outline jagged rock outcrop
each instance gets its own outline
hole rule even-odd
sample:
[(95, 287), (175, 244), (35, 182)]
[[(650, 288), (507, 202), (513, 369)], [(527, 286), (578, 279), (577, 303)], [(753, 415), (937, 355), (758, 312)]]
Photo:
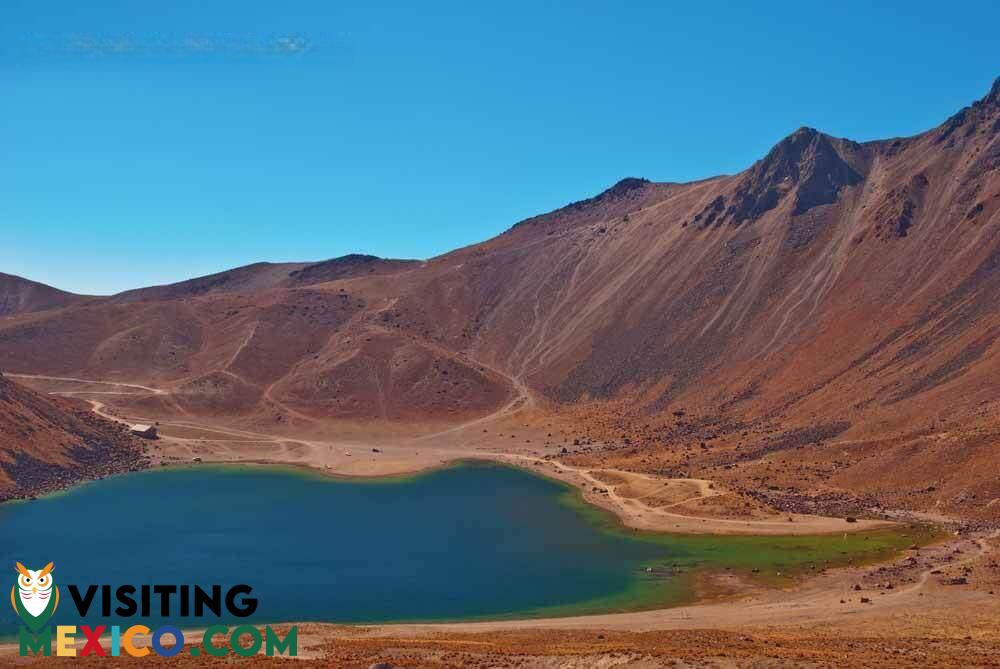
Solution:
[(803, 127), (782, 140), (763, 158), (742, 175), (732, 192), (720, 195), (694, 216), (693, 222), (703, 227), (726, 224), (737, 225), (757, 220), (764, 214), (778, 207), (787, 197), (790, 203), (789, 214), (795, 217), (817, 206), (834, 202), (842, 188), (859, 184), (863, 179), (861, 172), (852, 163), (864, 163), (865, 153), (862, 146), (848, 140), (835, 139), (810, 128)]

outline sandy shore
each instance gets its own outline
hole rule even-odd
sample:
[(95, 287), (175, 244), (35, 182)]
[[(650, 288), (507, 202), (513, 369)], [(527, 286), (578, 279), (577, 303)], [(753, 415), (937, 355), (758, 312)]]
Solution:
[[(267, 438), (265, 434), (231, 433), (229, 439), (218, 439), (220, 428), (213, 428), (210, 438), (176, 437), (167, 423), (164, 436), (150, 450), (157, 464), (189, 464), (197, 458), (206, 463), (249, 463), (303, 466), (333, 476), (377, 477), (417, 473), (469, 459), (485, 459), (523, 468), (562, 481), (579, 489), (587, 501), (615, 514), (624, 525), (635, 529), (680, 533), (778, 535), (837, 533), (863, 531), (894, 525), (891, 521), (859, 519), (849, 523), (845, 519), (799, 514), (758, 514), (754, 517), (726, 517), (725, 509), (713, 515), (700, 515), (693, 508), (700, 501), (732, 494), (709, 481), (698, 479), (669, 479), (615, 469), (578, 467), (559, 461), (557, 449), (512, 447), (503, 438), (453, 432), (438, 441), (378, 441), (369, 443)], [(658, 497), (656, 505), (646, 498), (654, 493)]]

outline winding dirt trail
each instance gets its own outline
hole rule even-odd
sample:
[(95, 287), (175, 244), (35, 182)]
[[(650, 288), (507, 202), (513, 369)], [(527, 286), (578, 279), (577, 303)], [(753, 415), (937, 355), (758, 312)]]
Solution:
[[(251, 463), (304, 466), (329, 474), (370, 477), (417, 472), (463, 459), (487, 459), (525, 467), (580, 487), (587, 501), (615, 514), (625, 525), (641, 530), (688, 533), (784, 535), (854, 532), (895, 525), (888, 521), (860, 520), (845, 527), (844, 519), (798, 514), (781, 514), (766, 519), (754, 518), (738, 519), (680, 511), (680, 507), (728, 494), (726, 490), (716, 489), (711, 481), (700, 479), (668, 479), (618, 469), (578, 467), (547, 457), (523, 453), (524, 447), (493, 436), (483, 437), (471, 428), (501, 423), (520, 410), (536, 406), (536, 399), (523, 380), (484, 363), (475, 363), (508, 380), (514, 393), (510, 401), (493, 413), (429, 434), (375, 443), (364, 439), (317, 439), (285, 436), (185, 419), (160, 419), (162, 437), (155, 450), (156, 457), (164, 464), (190, 462)], [(132, 395), (137, 391), (169, 396), (166, 390), (139, 384), (42, 375), (17, 375), (23, 378), (116, 387), (123, 390), (58, 390), (52, 394), (81, 396), (89, 402), (94, 412), (107, 419), (122, 422), (157, 423), (159, 419), (132, 415), (127, 419), (111, 414), (107, 402), (91, 396)], [(682, 487), (688, 495), (659, 504), (648, 503), (652, 497), (668, 492), (669, 486)], [(636, 495), (622, 494), (621, 486), (638, 482)], [(622, 480), (613, 483), (601, 478), (609, 475)], [(170, 427), (181, 433), (170, 435)], [(194, 436), (184, 430), (196, 431)]]
[[(572, 481), (574, 477), (593, 489), (601, 490), (602, 494), (585, 496), (589, 501), (614, 513), (628, 526), (638, 529), (669, 532), (772, 535), (805, 534), (820, 534), (861, 531), (894, 526), (897, 522), (859, 519), (847, 527), (843, 519), (803, 514), (783, 514), (773, 519), (737, 519), (709, 517), (678, 513), (670, 510), (682, 505), (725, 495), (727, 491), (711, 488), (712, 482), (702, 479), (665, 479), (619, 469), (575, 467), (556, 460), (520, 454), (498, 454), (499, 460), (528, 462), (540, 467), (542, 473), (551, 474), (545, 468), (550, 467), (565, 475)], [(698, 487), (698, 494), (684, 499), (658, 506), (647, 504), (645, 500), (656, 492), (638, 497), (621, 496), (617, 490), (618, 484), (609, 483), (599, 478), (598, 473), (611, 474), (625, 479), (640, 478), (659, 485), (682, 484)]]
[[(52, 381), (60, 381), (102, 385), (135, 389), (149, 392), (156, 395), (163, 395), (168, 394), (168, 391), (161, 389), (137, 384), (96, 380), (84, 379), (73, 377), (62, 377), (43, 375), (27, 374), (7, 373), (6, 375), (13, 378), (32, 379)], [(79, 395), (88, 391), (78, 391)], [(120, 394), (118, 393), (108, 393), (111, 394)]]
[[(440, 431), (415, 438), (418, 442), (453, 434), (482, 425), (496, 422), (522, 409), (534, 408), (537, 404), (536, 396), (530, 389), (520, 376), (511, 375), (492, 365), (469, 358), (468, 360), (476, 366), (483, 368), (503, 378), (509, 383), (515, 395), (506, 404), (494, 412)], [(447, 350), (428, 342), (426, 344), (440, 353), (445, 353)]]

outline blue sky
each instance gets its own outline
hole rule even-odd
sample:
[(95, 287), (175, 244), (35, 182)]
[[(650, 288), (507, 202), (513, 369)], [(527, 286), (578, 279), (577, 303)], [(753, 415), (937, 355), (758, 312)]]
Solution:
[(0, 269), (78, 292), (99, 294), (182, 279), (256, 261), (317, 260), (357, 251), (396, 257), (427, 257), (493, 236), (523, 218), (596, 193), (626, 175), (675, 182), (742, 170), (801, 124), (858, 140), (913, 134), (934, 125), (984, 93), (1000, 71), (999, 3), (880, 2), (474, 3), (205, 2), (59, 2), (4, 0), (0, 19)]

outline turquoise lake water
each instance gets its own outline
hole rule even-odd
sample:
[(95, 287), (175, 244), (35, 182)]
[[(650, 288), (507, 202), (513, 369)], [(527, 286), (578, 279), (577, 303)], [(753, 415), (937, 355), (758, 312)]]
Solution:
[[(245, 466), (208, 466), (162, 469), (109, 478), (35, 501), (0, 505), (0, 563), (7, 577), (0, 614), (0, 637), (14, 635), (18, 621), (7, 602), (16, 560), (33, 569), (55, 561), (55, 584), (63, 587), (56, 623), (81, 623), (65, 585), (111, 584), (250, 585), (260, 605), (251, 622), (318, 621), (358, 622), (463, 619), (592, 612), (677, 603), (691, 596), (686, 578), (671, 569), (701, 565), (786, 568), (856, 552), (884, 552), (914, 540), (883, 533), (862, 541), (823, 538), (687, 537), (635, 534), (617, 527), (604, 514), (584, 508), (568, 487), (517, 469), (487, 464), (466, 464), (409, 478), (374, 481), (341, 480), (288, 469)], [(175, 611), (168, 620), (185, 628), (237, 620), (231, 616), (208, 619), (180, 618)], [(156, 615), (118, 623), (159, 622)], [(94, 609), (83, 622), (102, 622)]]

